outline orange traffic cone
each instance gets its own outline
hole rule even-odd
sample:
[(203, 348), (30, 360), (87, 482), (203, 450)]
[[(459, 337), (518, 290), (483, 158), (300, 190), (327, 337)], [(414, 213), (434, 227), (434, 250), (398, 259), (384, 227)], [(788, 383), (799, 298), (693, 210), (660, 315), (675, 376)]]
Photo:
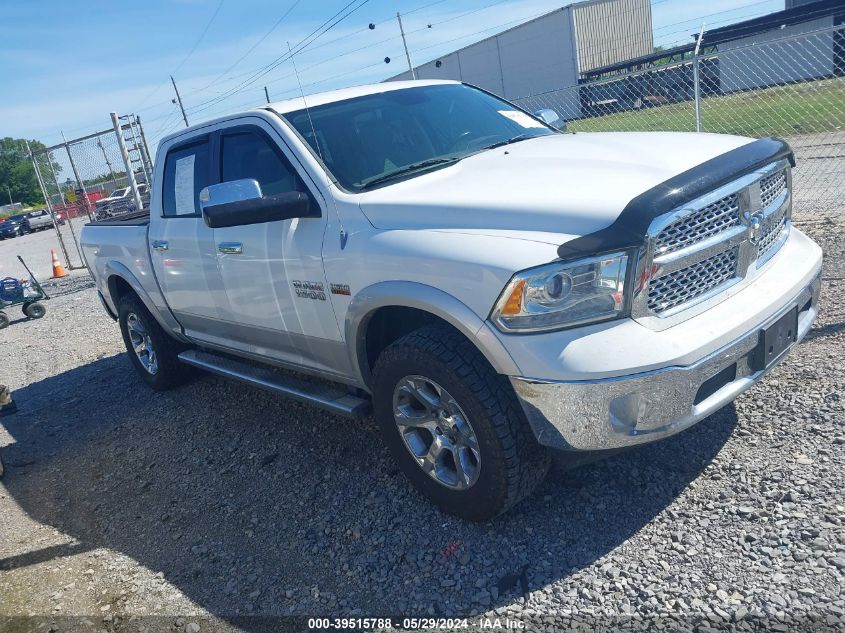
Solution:
[(61, 278), (67, 276), (67, 274), (63, 266), (58, 258), (56, 253), (54, 249), (51, 249), (52, 263), (53, 274), (52, 277), (55, 278)]

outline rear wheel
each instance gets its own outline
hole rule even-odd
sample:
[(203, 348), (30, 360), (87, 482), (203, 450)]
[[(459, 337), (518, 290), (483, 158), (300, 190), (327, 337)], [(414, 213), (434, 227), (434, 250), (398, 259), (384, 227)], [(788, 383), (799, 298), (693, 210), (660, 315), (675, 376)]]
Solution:
[(141, 378), (154, 390), (166, 390), (184, 382), (191, 372), (188, 367), (178, 361), (178, 354), (186, 348), (166, 333), (136, 295), (132, 294), (121, 298), (118, 308), (118, 319), (123, 338), (131, 363)]
[(46, 309), (44, 305), (37, 302), (29, 303), (23, 305), (22, 311), (26, 317), (33, 319), (39, 319), (43, 317), (46, 313)]
[(537, 443), (507, 378), (496, 373), (476, 348), (456, 331), (445, 326), (426, 326), (403, 337), (381, 352), (373, 370), (373, 397), (375, 414), (394, 459), (416, 488), (446, 512), (474, 521), (486, 521), (505, 511), (532, 492), (546, 474), (550, 463), (549, 452)]

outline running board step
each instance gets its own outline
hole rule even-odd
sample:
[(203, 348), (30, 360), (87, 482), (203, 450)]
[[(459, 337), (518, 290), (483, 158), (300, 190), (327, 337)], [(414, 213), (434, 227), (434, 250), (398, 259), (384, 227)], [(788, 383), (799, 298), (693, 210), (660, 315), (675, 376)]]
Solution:
[(179, 354), (178, 359), (184, 363), (225, 377), (243, 382), (268, 391), (274, 392), (304, 403), (314, 405), (333, 413), (355, 418), (363, 418), (371, 413), (371, 401), (349, 394), (340, 388), (336, 388), (320, 383), (313, 383), (268, 367), (209, 352), (197, 350), (188, 350)]

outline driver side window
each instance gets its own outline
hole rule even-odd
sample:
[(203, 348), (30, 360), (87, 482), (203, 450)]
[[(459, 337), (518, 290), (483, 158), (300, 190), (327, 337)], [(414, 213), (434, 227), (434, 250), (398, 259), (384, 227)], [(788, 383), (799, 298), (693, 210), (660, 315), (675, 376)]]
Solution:
[(295, 170), (262, 135), (251, 131), (238, 132), (221, 135), (221, 181), (226, 182), (242, 179), (254, 179), (259, 183), (263, 196), (270, 196), (291, 191), (308, 192)]

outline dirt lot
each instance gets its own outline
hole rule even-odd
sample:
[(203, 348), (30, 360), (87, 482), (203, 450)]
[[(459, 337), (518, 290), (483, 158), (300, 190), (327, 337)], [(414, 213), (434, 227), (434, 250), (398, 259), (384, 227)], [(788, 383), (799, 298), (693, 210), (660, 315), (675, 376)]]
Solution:
[(465, 523), (440, 513), (414, 493), (390, 460), (372, 421), (352, 422), (207, 375), (175, 391), (158, 394), (146, 389), (130, 368), (116, 325), (102, 313), (89, 277), (80, 273), (56, 285), (44, 320), (15, 322), (0, 334), (4, 358), (0, 378), (14, 389), (20, 413), (0, 420), (0, 451), (7, 470), (0, 482), (0, 631), (92, 630), (161, 631), (307, 629), (307, 622), (283, 616), (466, 615), (483, 613), (551, 631), (580, 621), (591, 627), (644, 623), (669, 629), (841, 630), (845, 623), (845, 412), (845, 301), (845, 223), (808, 215), (798, 221), (826, 250), (821, 317), (803, 344), (762, 384), (690, 430), (668, 440), (572, 470), (556, 467), (536, 495), (487, 526)]

